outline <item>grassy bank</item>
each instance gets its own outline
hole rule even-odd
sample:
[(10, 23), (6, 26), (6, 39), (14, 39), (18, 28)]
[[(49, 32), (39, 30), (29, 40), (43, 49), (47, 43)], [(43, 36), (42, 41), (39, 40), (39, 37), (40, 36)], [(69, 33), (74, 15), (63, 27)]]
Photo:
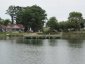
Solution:
[[(52, 34), (48, 34), (38, 33), (20, 33), (8, 32), (0, 32), (0, 37), (7, 37), (5, 36), (14, 37), (22, 37), (23, 35), (27, 35), (31, 36), (29, 35), (33, 36), (46, 35), (54, 35), (55, 36), (60, 34), (61, 32), (56, 33)], [(72, 32), (62, 32), (62, 38), (67, 39), (85, 39), (85, 31), (76, 31)]]
[(0, 32), (0, 37), (11, 36), (23, 36), (24, 33), (19, 33), (7, 32)]
[(62, 37), (62, 38), (69, 39), (85, 39), (85, 31), (75, 31), (73, 32), (63, 32)]

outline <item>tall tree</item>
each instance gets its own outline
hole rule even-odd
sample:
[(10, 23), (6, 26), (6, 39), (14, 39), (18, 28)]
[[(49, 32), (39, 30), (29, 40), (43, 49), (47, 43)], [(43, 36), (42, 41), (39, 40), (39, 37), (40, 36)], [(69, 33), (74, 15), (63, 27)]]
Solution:
[(7, 14), (9, 14), (11, 18), (12, 24), (14, 23), (14, 19), (15, 13), (15, 6), (11, 6), (13, 5), (9, 6), (8, 11), (7, 9)]
[(67, 21), (63, 21), (58, 23), (59, 25), (59, 30), (62, 31), (68, 31), (69, 27), (69, 23)]
[(20, 11), (21, 11), (21, 7), (17, 6), (15, 6), (11, 5), (11, 7), (10, 5), (6, 13), (9, 15), (10, 15), (12, 23), (13, 25), (14, 21), (15, 20), (16, 20), (17, 13)]
[(68, 20), (71, 24), (72, 22), (71, 28), (74, 28), (76, 30), (81, 30), (79, 29), (83, 26), (82, 25), (83, 20), (82, 13), (78, 12), (72, 12), (70, 13), (69, 14)]
[(25, 26), (25, 30), (26, 32), (28, 28), (30, 28), (35, 32), (41, 29), (42, 29), (43, 25), (44, 25), (44, 21), (45, 21), (47, 15), (45, 11), (46, 10), (44, 10), (40, 7), (36, 5), (32, 5), (34, 6), (28, 7), (23, 8), (23, 10), (19, 12), (18, 12), (17, 16), (16, 20), (17, 18), (17, 23), (20, 23), (24, 25)]
[(48, 27), (50, 27), (51, 31), (58, 30), (58, 23), (56, 17), (51, 17), (48, 21), (46, 25)]

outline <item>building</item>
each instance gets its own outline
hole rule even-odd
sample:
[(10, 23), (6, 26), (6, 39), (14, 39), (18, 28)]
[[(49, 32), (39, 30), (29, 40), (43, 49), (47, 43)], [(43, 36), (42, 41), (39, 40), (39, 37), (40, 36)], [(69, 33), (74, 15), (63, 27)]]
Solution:
[(24, 31), (24, 26), (21, 24), (10, 24), (6, 26), (6, 31), (9, 32), (20, 32)]

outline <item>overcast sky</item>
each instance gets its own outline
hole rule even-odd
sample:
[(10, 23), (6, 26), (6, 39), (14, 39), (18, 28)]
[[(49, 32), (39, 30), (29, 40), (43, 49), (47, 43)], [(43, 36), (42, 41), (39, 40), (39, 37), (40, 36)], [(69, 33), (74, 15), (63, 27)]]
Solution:
[(6, 11), (10, 5), (21, 6), (31, 6), (36, 4), (37, 5), (41, 7), (45, 10), (46, 10), (46, 12), (48, 16), (47, 15), (48, 18), (54, 16), (60, 21), (65, 20), (67, 19), (70, 12), (74, 11), (81, 12), (82, 13), (84, 18), (85, 18), (85, 0), (0, 0), (0, 17), (4, 19), (9, 18), (10, 20), (10, 16), (6, 14), (5, 15)]

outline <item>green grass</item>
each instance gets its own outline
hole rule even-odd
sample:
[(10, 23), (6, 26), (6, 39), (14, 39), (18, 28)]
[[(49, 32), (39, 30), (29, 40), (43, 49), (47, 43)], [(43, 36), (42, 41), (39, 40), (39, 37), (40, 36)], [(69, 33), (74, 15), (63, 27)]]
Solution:
[[(71, 39), (85, 39), (85, 31), (75, 31), (71, 32), (63, 32), (62, 38)], [(13, 36), (11, 37), (17, 36), (22, 37), (24, 35), (31, 35), (35, 33), (26, 33), (24, 32), (20, 33), (16, 32), (18, 33), (14, 32), (0, 32), (0, 37)], [(57, 35), (61, 33), (59, 32), (50, 34), (51, 35)], [(36, 33), (34, 34), (41, 35), (45, 35), (47, 34), (40, 33)]]
[(61, 37), (68, 39), (85, 39), (85, 31), (75, 31), (73, 32), (63, 32), (63, 36)]
[(7, 32), (0, 32), (0, 37), (11, 36), (23, 36), (24, 33), (19, 33)]

